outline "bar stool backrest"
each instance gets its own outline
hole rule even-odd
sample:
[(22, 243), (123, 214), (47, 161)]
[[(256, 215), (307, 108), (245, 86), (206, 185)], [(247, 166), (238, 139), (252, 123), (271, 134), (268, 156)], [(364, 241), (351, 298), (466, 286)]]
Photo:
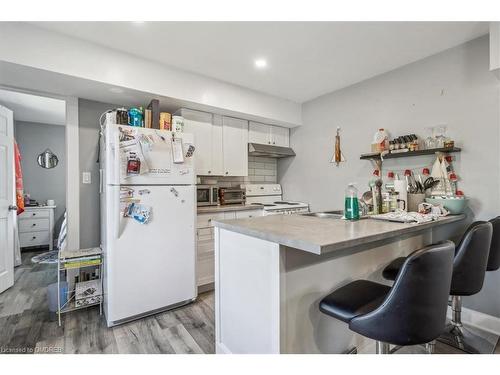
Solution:
[(478, 221), (471, 224), (463, 236), (462, 239), (456, 248), (453, 266), (453, 274), (450, 294), (460, 296), (474, 295), (481, 290), (484, 282), (492, 238), (492, 224), (484, 221)]
[(497, 271), (500, 267), (500, 216), (490, 220), (490, 222), (492, 225), (493, 231), (491, 245), (489, 254), (487, 267), (487, 271)]
[(352, 319), (350, 323), (351, 329), (368, 337), (387, 343), (395, 345), (414, 345), (426, 343), (435, 339), (444, 331), (445, 327), (447, 306), (452, 274), (454, 251), (455, 247), (453, 242), (447, 241), (441, 243), (425, 247), (414, 252), (407, 257), (389, 293), (383, 303), (376, 309), (366, 314)]

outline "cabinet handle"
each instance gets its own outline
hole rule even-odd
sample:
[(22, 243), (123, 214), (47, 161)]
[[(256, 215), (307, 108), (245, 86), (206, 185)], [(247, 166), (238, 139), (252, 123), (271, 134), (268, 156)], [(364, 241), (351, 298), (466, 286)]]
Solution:
[(208, 174), (211, 174), (211, 171), (209, 169)]
[(268, 140), (268, 144), (271, 144), (270, 140), (269, 142)]
[(273, 146), (275, 143), (276, 142), (273, 142)]
[(33, 227), (36, 226), (36, 223), (33, 223), (32, 225)]
[(226, 171), (225, 174), (228, 175), (228, 171)]
[(36, 216), (36, 213), (33, 213), (32, 216)]
[(33, 240), (36, 239), (36, 236), (33, 236), (32, 238)]

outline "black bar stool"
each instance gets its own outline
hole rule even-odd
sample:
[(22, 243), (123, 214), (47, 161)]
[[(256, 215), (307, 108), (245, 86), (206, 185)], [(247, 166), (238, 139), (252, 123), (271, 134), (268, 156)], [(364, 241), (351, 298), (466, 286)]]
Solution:
[[(479, 221), (471, 224), (465, 233), (456, 249), (453, 264), (453, 274), (450, 292), (452, 303), (452, 320), (437, 340), (458, 348), (469, 353), (493, 353), (497, 339), (496, 335), (481, 331), (474, 332), (464, 327), (461, 320), (461, 296), (467, 296), (477, 294), (482, 288), (484, 281), (492, 239), (492, 224), (484, 221)], [(405, 258), (394, 259), (383, 271), (383, 277), (389, 280), (393, 280), (397, 277), (400, 267)]]
[(491, 244), (490, 249), (487, 266), (487, 271), (497, 271), (500, 267), (500, 216), (489, 221), (492, 225), (493, 231)]
[[(450, 240), (442, 243), (429, 246), (414, 252), (406, 258), (392, 288), (385, 285), (365, 280), (358, 280), (341, 287), (321, 300), (319, 307), (321, 312), (347, 323), (352, 331), (377, 341), (377, 354), (389, 354), (389, 344), (400, 346), (415, 345), (431, 343), (444, 331), (446, 319), (447, 301), (452, 275), (452, 267), (454, 251), (454, 245)], [(432, 353), (433, 345), (428, 345), (428, 351)]]

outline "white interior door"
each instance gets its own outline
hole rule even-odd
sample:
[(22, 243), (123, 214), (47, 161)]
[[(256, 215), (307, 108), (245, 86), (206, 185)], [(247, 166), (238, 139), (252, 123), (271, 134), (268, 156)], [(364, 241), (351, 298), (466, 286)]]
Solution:
[(14, 140), (13, 133), (13, 112), (5, 107), (0, 106), (0, 293), (12, 286), (14, 282), (14, 227), (15, 203), (14, 186), (14, 149), (13, 144)]

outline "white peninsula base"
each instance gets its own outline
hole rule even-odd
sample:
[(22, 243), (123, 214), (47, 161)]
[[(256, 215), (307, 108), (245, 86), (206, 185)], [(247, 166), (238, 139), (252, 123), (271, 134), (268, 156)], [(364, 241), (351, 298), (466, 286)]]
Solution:
[(389, 243), (378, 242), (320, 255), (310, 253), (221, 228), (216, 228), (216, 353), (343, 353), (355, 346), (359, 349), (370, 344), (369, 340), (351, 332), (346, 324), (321, 313), (318, 307), (319, 301), (331, 291), (355, 279), (367, 279), (387, 283), (381, 276), (382, 268), (396, 257), (405, 255), (431, 242), (431, 231), (417, 234), (405, 239), (394, 239)]

